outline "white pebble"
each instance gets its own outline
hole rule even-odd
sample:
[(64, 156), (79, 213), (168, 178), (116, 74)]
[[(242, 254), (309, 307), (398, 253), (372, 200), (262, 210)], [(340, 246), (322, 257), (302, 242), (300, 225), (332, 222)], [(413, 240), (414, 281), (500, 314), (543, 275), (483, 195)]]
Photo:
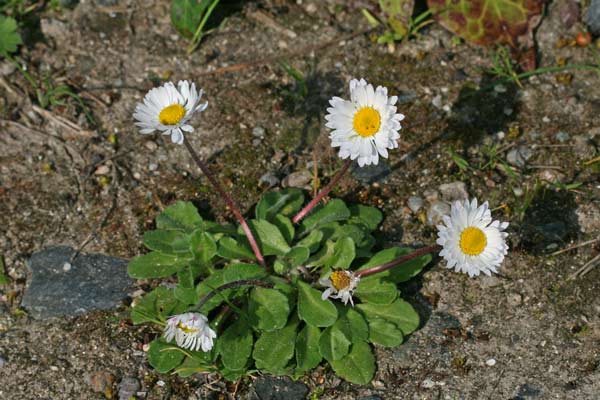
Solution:
[(492, 367), (496, 365), (496, 360), (492, 358), (486, 361), (486, 365)]
[(71, 270), (72, 266), (71, 263), (67, 262), (66, 261), (63, 265), (63, 271), (67, 272)]

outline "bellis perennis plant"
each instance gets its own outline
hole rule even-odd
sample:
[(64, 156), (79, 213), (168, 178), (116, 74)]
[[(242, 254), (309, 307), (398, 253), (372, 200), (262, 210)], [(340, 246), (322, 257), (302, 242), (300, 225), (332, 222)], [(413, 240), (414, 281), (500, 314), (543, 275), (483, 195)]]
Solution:
[(382, 87), (374, 87), (363, 80), (351, 80), (350, 99), (332, 98), (326, 125), (331, 129), (331, 145), (339, 148), (339, 157), (346, 160), (340, 170), (321, 191), (305, 205), (305, 195), (301, 190), (290, 188), (265, 193), (258, 201), (251, 215), (244, 216), (193, 148), (186, 133), (193, 133), (191, 116), (207, 107), (199, 102), (203, 91), (185, 81), (152, 89), (138, 106), (134, 115), (141, 133), (148, 134), (156, 131), (170, 135), (174, 143), (183, 145), (218, 194), (236, 217), (237, 225), (221, 224), (202, 218), (191, 202), (179, 201), (166, 208), (156, 219), (156, 229), (145, 233), (143, 241), (149, 252), (133, 259), (128, 266), (129, 275), (139, 279), (176, 279), (177, 285), (160, 285), (135, 303), (130, 314), (134, 323), (154, 323), (163, 329), (150, 344), (148, 355), (149, 363), (160, 372), (175, 372), (184, 377), (199, 372), (218, 371), (227, 379), (234, 380), (253, 370), (297, 377), (325, 362), (341, 377), (353, 383), (366, 384), (373, 378), (376, 367), (372, 344), (395, 348), (419, 326), (419, 316), (409, 303), (402, 299), (396, 285), (417, 275), (432, 259), (430, 254), (440, 250), (449, 267), (473, 276), (495, 272), (507, 253), (505, 223), (493, 221), (486, 203), (477, 208), (477, 201), (453, 204), (451, 213), (438, 228), (438, 244), (415, 250), (378, 243), (373, 235), (382, 220), (382, 214), (376, 207), (347, 204), (339, 198), (320, 203), (355, 161), (360, 166), (379, 163), (379, 157), (388, 157), (388, 150), (396, 148), (403, 115), (397, 112), (395, 99)]

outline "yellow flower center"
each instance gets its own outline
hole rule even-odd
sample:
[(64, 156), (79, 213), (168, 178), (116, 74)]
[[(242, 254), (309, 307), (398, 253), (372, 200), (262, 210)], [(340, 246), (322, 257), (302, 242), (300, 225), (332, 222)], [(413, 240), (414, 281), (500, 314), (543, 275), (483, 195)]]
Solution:
[(335, 271), (331, 273), (330, 278), (333, 287), (338, 291), (347, 288), (350, 284), (350, 277), (344, 272), (346, 271)]
[(162, 109), (159, 115), (159, 120), (161, 124), (166, 125), (174, 125), (178, 123), (185, 115), (185, 109), (182, 105), (178, 104), (172, 104)]
[(368, 137), (372, 136), (379, 131), (380, 126), (381, 122), (381, 117), (378, 111), (371, 107), (363, 107), (355, 113), (353, 121), (353, 128), (360, 136), (364, 137)]
[(468, 227), (462, 231), (460, 238), (459, 245), (463, 253), (474, 256), (481, 254), (485, 248), (487, 244), (487, 239), (484, 233), (481, 229), (474, 227)]
[(199, 330), (195, 329), (189, 327), (185, 325), (181, 322), (178, 322), (177, 326), (178, 328), (186, 333), (191, 334), (197, 333), (198, 331)]

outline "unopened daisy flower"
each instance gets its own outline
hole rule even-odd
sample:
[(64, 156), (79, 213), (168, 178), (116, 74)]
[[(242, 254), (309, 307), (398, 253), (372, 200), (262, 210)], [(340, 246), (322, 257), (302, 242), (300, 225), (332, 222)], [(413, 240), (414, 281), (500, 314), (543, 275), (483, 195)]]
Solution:
[(380, 86), (375, 88), (363, 79), (358, 80), (354, 79), (350, 81), (350, 101), (334, 96), (330, 101), (331, 107), (327, 109), (329, 114), (325, 117), (327, 121), (326, 126), (334, 131), (330, 132), (331, 147), (339, 147), (339, 156), (343, 159), (349, 158), (358, 162), (359, 166), (378, 164), (379, 156), (388, 158), (388, 149), (398, 148), (397, 140), (401, 137), (398, 131), (402, 128), (400, 122), (404, 119), (404, 115), (396, 112), (397, 96), (388, 97), (387, 88)]
[(144, 98), (143, 103), (138, 103), (135, 110), (133, 117), (137, 120), (136, 125), (141, 128), (140, 132), (143, 134), (149, 134), (157, 130), (166, 135), (171, 135), (172, 142), (178, 144), (182, 144), (184, 140), (183, 132), (193, 132), (194, 129), (188, 122), (195, 112), (206, 110), (207, 102), (199, 104), (203, 92), (202, 88), (197, 92), (195, 84), (184, 80), (178, 82), (177, 87), (172, 83), (168, 82), (162, 86), (151, 89)]
[(467, 200), (462, 203), (458, 201), (452, 205), (450, 215), (443, 218), (444, 225), (438, 225), (438, 235), (437, 244), (443, 247), (440, 254), (447, 262), (447, 268), (453, 268), (458, 272), (465, 272), (471, 277), (476, 276), (482, 273), (489, 276), (492, 272), (496, 273), (498, 267), (502, 262), (508, 250), (508, 246), (505, 240), (508, 234), (504, 230), (509, 226), (508, 222), (492, 221), (491, 214), (487, 202), (478, 207), (476, 198), (470, 202)]
[(174, 337), (178, 346), (184, 348), (197, 351), (201, 350), (207, 352), (211, 350), (213, 346), (213, 339), (217, 337), (216, 333), (212, 330), (208, 324), (207, 317), (201, 314), (192, 312), (173, 316), (168, 319), (165, 327), (164, 336), (167, 342), (171, 342)]
[(355, 275), (353, 272), (345, 270), (337, 270), (332, 272), (326, 277), (319, 280), (319, 284), (327, 288), (322, 294), (322, 300), (325, 300), (330, 297), (336, 299), (341, 299), (345, 305), (349, 302), (354, 305), (352, 297), (353, 293), (357, 286), (360, 280), (360, 277)]

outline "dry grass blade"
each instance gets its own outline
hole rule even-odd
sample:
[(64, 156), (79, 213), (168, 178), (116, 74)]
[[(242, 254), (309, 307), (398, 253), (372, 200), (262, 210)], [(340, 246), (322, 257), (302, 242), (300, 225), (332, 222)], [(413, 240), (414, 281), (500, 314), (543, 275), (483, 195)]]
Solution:
[(594, 257), (573, 274), (569, 276), (568, 280), (573, 280), (579, 277), (581, 277), (585, 275), (589, 272), (595, 267), (600, 264), (600, 253)]
[(566, 248), (562, 249), (550, 254), (550, 256), (555, 256), (575, 249), (586, 246), (587, 245), (595, 243), (600, 241), (600, 238), (596, 238), (598, 239), (594, 239), (580, 243), (574, 245)]

